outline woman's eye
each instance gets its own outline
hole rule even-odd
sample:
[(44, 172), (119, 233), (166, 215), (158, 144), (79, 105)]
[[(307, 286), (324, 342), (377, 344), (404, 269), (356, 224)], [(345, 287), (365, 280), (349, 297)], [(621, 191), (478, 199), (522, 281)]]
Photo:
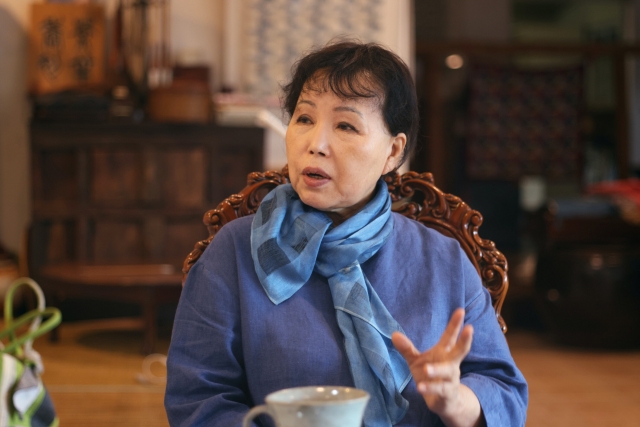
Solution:
[(357, 129), (353, 126), (351, 124), (344, 122), (342, 122), (338, 124), (338, 129), (357, 132)]
[(308, 124), (312, 123), (310, 118), (308, 116), (302, 115), (298, 117), (296, 121), (297, 123)]

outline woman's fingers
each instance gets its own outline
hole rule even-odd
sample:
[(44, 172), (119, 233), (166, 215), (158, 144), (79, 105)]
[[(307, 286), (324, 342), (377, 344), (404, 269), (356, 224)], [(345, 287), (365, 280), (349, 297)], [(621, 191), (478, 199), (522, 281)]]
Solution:
[(455, 362), (458, 366), (470, 351), (472, 341), (473, 329), (471, 325), (465, 326), (460, 333), (464, 320), (464, 309), (460, 309), (455, 310), (445, 330), (436, 346), (422, 353), (416, 348), (410, 339), (400, 332), (394, 332), (392, 336), (392, 341), (395, 347), (407, 361), (410, 365), (415, 364), (418, 366), (424, 363), (424, 366), (431, 365), (435, 362)]
[(399, 332), (394, 332), (392, 335), (392, 341), (395, 347), (406, 360), (410, 364), (418, 357), (420, 356), (420, 352), (414, 346), (410, 339), (403, 334)]
[(447, 382), (439, 381), (435, 381), (433, 382), (421, 382), (416, 386), (419, 392), (424, 395), (431, 395), (446, 396), (450, 391), (452, 384)]
[(447, 381), (459, 377), (459, 366), (454, 362), (446, 362), (442, 363), (429, 363), (424, 365), (424, 371), (428, 380), (442, 380)]
[(448, 324), (438, 342), (435, 346), (424, 352), (420, 353), (409, 339), (401, 333), (393, 333), (392, 340), (395, 346), (409, 363), (418, 390), (431, 410), (437, 413), (444, 413), (447, 407), (455, 406), (460, 390), (460, 365), (471, 349), (473, 330), (471, 324), (463, 327), (465, 312), (463, 308), (454, 311)]
[(444, 346), (445, 350), (449, 351), (453, 348), (456, 343), (460, 329), (463, 325), (465, 312), (463, 308), (458, 308), (453, 313), (448, 324), (439, 341), (438, 345)]
[(451, 360), (455, 360), (459, 365), (470, 351), (473, 339), (473, 326), (467, 324), (463, 329), (455, 345), (449, 354)]

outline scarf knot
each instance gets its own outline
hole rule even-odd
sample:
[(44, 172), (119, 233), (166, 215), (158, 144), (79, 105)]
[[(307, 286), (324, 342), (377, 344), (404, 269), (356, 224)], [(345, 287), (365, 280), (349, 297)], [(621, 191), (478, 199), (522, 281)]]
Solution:
[(371, 399), (365, 411), (364, 422), (366, 427), (386, 427), (401, 421), (408, 408), (408, 402), (400, 394), (411, 378), (408, 364), (391, 343), (391, 333), (403, 330), (388, 311), (362, 271), (361, 265), (375, 254), (388, 239), (393, 229), (390, 199), (385, 182), (381, 179), (377, 183), (374, 196), (361, 211), (332, 229), (332, 220), (325, 214), (302, 203), (290, 184), (278, 186), (265, 197), (252, 222), (251, 247), (255, 269), (261, 284), (270, 300), (277, 305), (289, 298), (307, 282), (314, 271), (327, 278), (333, 301), (338, 325), (345, 338), (345, 347), (355, 386), (369, 392)]

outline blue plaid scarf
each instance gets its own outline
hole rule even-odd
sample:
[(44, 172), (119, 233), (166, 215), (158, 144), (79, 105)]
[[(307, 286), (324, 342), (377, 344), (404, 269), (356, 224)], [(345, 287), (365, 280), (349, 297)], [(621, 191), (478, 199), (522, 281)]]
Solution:
[(328, 279), (339, 326), (345, 338), (345, 346), (355, 386), (369, 392), (371, 399), (365, 411), (364, 422), (367, 427), (387, 427), (400, 421), (408, 410), (408, 403), (400, 394), (410, 379), (410, 371), (406, 362), (393, 346), (390, 335), (395, 331), (402, 331), (400, 326), (392, 317), (363, 273), (360, 266), (378, 251), (388, 238), (393, 228), (390, 199), (385, 181), (379, 179), (374, 197), (360, 212), (333, 228), (331, 219), (324, 213), (303, 204), (290, 184), (279, 186), (265, 197), (252, 222), (251, 249), (257, 275), (269, 299), (276, 305), (288, 299), (306, 283), (314, 270)]

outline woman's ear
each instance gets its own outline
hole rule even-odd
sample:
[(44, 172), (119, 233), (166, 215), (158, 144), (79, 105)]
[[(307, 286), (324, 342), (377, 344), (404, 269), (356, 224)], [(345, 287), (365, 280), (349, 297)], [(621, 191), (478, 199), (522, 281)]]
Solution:
[(396, 135), (392, 137), (391, 143), (390, 152), (381, 175), (384, 175), (392, 171), (398, 167), (403, 156), (407, 140), (406, 134), (401, 132)]

